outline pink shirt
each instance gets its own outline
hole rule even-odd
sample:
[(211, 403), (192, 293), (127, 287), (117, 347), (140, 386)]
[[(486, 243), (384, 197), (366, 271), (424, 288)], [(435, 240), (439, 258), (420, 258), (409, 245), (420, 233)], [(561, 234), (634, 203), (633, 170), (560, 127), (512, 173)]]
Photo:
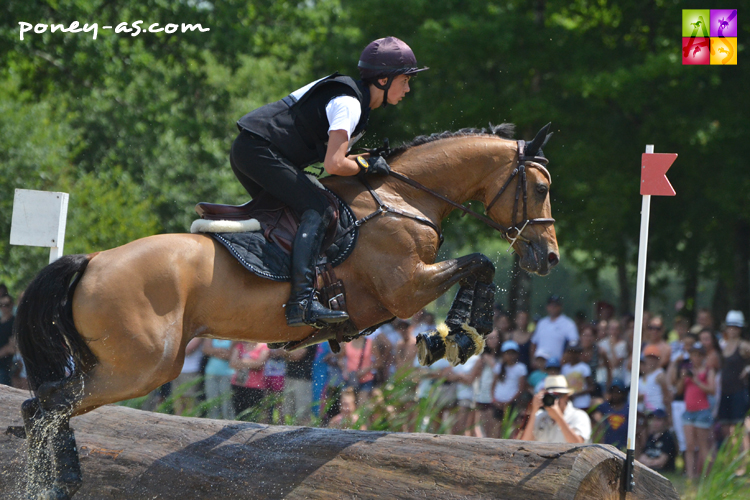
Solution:
[[(694, 382), (691, 377), (685, 380), (684, 397), (686, 411), (694, 412), (710, 408), (707, 394), (699, 387)], [(698, 378), (703, 384), (707, 384), (708, 375), (706, 370), (697, 374)]]
[[(249, 370), (247, 378), (244, 383), (238, 383), (238, 378), (243, 370), (238, 370), (232, 378), (231, 380), (231, 384), (247, 388), (261, 389), (265, 389), (266, 387), (264, 375), (264, 369), (262, 368), (255, 370)], [(269, 350), (266, 344), (257, 344), (253, 349), (248, 350), (245, 343), (238, 343), (237, 349), (241, 360), (257, 360), (264, 352)]]
[[(349, 372), (353, 372), (372, 367), (372, 341), (369, 339), (365, 339), (365, 343), (363, 349), (354, 347), (350, 342), (345, 344), (346, 363), (347, 371)], [(365, 383), (373, 380), (374, 376), (371, 370), (363, 376), (359, 378), (359, 383)]]

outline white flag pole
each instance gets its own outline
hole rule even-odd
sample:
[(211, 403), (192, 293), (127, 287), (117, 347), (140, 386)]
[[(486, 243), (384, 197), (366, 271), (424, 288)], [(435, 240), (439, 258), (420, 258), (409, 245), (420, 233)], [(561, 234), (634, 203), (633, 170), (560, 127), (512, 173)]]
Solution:
[[(642, 204), (636, 291), (634, 330), (632, 354), (627, 443), (627, 449), (625, 469), (625, 491), (633, 491), (634, 481), (634, 459), (637, 416), (638, 392), (642, 338), (643, 317), (646, 269), (650, 207), (651, 195), (643, 195)], [(654, 145), (646, 145), (646, 154), (654, 153)]]

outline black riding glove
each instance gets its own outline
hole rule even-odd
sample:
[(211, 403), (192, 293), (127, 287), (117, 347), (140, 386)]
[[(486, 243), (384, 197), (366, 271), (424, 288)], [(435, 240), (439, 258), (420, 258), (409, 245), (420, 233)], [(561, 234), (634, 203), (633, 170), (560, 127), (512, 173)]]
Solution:
[(390, 168), (384, 158), (378, 156), (366, 158), (359, 156), (357, 158), (357, 162), (361, 169), (365, 174), (384, 175), (388, 175), (390, 172)]

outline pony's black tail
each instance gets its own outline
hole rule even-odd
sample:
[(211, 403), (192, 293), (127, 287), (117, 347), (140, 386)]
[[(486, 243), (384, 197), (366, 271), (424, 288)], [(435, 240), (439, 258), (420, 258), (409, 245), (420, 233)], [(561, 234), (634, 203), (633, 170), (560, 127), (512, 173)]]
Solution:
[(75, 327), (72, 312), (72, 300), (74, 291), (89, 262), (89, 255), (69, 255), (61, 258), (44, 268), (34, 279), (25, 291), (19, 304), (14, 324), (14, 329), (19, 349), (24, 361), (30, 388), (36, 392), (40, 385), (46, 382), (58, 381), (75, 374), (84, 373), (96, 364), (96, 358)]

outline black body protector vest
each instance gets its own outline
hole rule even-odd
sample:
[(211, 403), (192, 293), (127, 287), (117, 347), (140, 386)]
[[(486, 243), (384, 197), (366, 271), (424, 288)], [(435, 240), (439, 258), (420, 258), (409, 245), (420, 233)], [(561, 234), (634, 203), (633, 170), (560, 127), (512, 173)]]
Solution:
[(355, 97), (360, 102), (361, 110), (360, 119), (351, 138), (363, 134), (369, 117), (369, 90), (364, 83), (345, 76), (335, 73), (320, 80), (303, 95), (298, 101), (290, 95), (280, 100), (261, 107), (243, 116), (237, 123), (238, 128), (255, 134), (268, 141), (280, 150), (282, 154), (299, 168), (304, 168), (311, 164), (324, 161), (327, 146), (329, 123), (325, 109), (329, 101), (333, 98), (344, 95)]

